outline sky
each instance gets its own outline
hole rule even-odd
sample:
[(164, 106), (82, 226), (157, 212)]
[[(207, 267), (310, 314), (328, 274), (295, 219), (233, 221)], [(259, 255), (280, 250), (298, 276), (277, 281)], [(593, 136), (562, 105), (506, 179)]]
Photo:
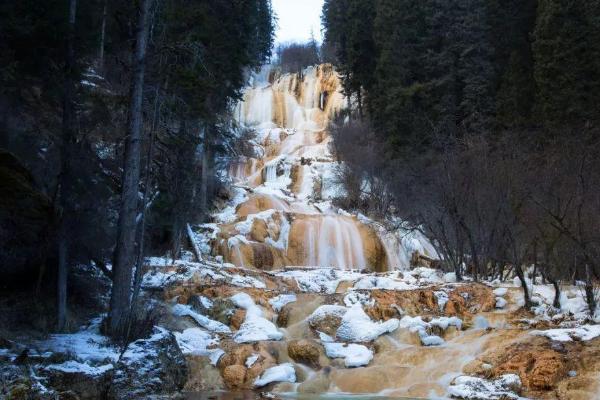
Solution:
[(278, 43), (293, 41), (306, 42), (310, 37), (311, 27), (318, 42), (321, 42), (321, 28), (320, 17), (323, 4), (323, 0), (272, 0), (272, 6), (278, 18), (278, 25), (276, 41)]

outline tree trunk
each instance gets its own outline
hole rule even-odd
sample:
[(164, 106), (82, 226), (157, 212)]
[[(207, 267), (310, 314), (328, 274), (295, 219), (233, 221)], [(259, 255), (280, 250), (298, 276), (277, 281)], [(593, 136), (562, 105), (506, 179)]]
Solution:
[(68, 28), (66, 43), (65, 76), (64, 84), (62, 125), (61, 166), (57, 184), (57, 189), (55, 197), (55, 206), (58, 210), (59, 215), (58, 242), (58, 266), (57, 289), (57, 330), (61, 332), (66, 329), (67, 303), (67, 281), (69, 265), (68, 253), (69, 241), (67, 235), (66, 219), (70, 212), (65, 209), (69, 200), (71, 188), (71, 151), (76, 140), (75, 101), (75, 53), (74, 49), (77, 0), (69, 0)]
[(200, 206), (202, 213), (203, 219), (208, 213), (208, 207), (209, 185), (210, 174), (211, 142), (211, 129), (208, 127), (204, 127), (204, 143), (202, 163), (200, 195)]
[(523, 291), (525, 304), (524, 306), (527, 310), (531, 309), (531, 301), (529, 292), (525, 278), (525, 276), (522, 268), (520, 264), (515, 264), (515, 267), (514, 265), (516, 275), (519, 277)]
[(587, 262), (585, 265), (585, 274), (586, 278), (585, 285), (585, 289), (586, 301), (588, 306), (589, 312), (591, 317), (593, 317), (595, 313), (597, 305), (596, 302), (596, 298), (592, 280), (591, 275), (590, 266)]
[(559, 310), (561, 306), (560, 301), (560, 286), (558, 280), (552, 278), (550, 280), (555, 290), (555, 294), (553, 302), (553, 306)]
[(67, 291), (68, 265), (68, 242), (62, 231), (59, 238), (58, 253), (58, 260), (57, 295), (57, 330), (60, 332), (64, 332), (66, 328), (67, 314)]
[(106, 29), (107, 11), (107, 6), (108, 0), (104, 0), (103, 9), (101, 28), (100, 36), (99, 57), (98, 62), (99, 70), (103, 72), (104, 62), (105, 40)]
[(148, 26), (151, 0), (140, 0), (131, 85), (127, 135), (123, 170), (121, 202), (117, 230), (117, 240), (114, 258), (113, 285), (110, 304), (110, 330), (113, 335), (123, 334), (127, 327), (127, 321), (130, 307), (132, 268), (135, 262), (136, 219), (138, 203), (138, 189), (140, 177), (141, 142), (143, 93)]

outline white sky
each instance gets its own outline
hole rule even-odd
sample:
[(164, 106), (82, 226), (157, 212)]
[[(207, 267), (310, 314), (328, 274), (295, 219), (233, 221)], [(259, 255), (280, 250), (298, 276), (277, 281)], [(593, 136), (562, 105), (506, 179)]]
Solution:
[(321, 42), (321, 28), (320, 17), (323, 4), (323, 0), (272, 0), (272, 5), (278, 19), (277, 23), (278, 25), (276, 36), (276, 43), (292, 41), (297, 41), (304, 42), (310, 38), (311, 27), (318, 42)]

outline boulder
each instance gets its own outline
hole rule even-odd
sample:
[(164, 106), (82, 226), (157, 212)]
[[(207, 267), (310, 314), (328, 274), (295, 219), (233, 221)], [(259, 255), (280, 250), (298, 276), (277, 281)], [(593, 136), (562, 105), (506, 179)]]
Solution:
[(288, 343), (288, 354), (290, 358), (296, 362), (304, 364), (314, 368), (319, 368), (320, 366), (319, 359), (322, 352), (321, 346), (313, 340), (301, 339), (303, 340), (293, 340)]
[(526, 343), (522, 343), (505, 350), (505, 357), (504, 361), (495, 367), (493, 371), (496, 376), (507, 373), (514, 373), (519, 375), (524, 386), (531, 390), (549, 390), (554, 388), (559, 381), (567, 375), (568, 370), (564, 356), (553, 349), (543, 348)]
[(243, 387), (246, 376), (246, 367), (237, 364), (225, 367), (222, 374), (223, 380), (226, 386), (231, 389), (239, 389)]
[[(100, 367), (93, 367), (71, 360), (60, 364), (56, 364), (45, 367), (42, 373), (47, 379), (48, 386), (59, 392), (69, 392), (73, 394), (70, 398), (77, 398), (83, 400), (92, 400), (106, 397), (109, 389), (112, 373), (112, 364), (107, 364)], [(61, 393), (61, 399), (63, 398)]]
[(140, 339), (130, 344), (120, 359), (115, 368), (108, 397), (113, 399), (134, 398), (141, 398), (151, 396), (170, 394), (178, 392), (183, 388), (187, 377), (187, 364), (184, 356), (178, 346), (174, 334), (162, 328), (155, 327), (152, 336), (146, 339)]

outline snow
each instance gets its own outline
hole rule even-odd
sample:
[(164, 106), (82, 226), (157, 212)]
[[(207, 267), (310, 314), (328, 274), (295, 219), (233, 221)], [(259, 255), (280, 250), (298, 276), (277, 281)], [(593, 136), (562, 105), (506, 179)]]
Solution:
[(360, 304), (369, 306), (373, 306), (375, 304), (375, 300), (371, 298), (369, 293), (362, 293), (354, 291), (350, 291), (344, 298), (344, 303), (348, 308), (355, 304)]
[(456, 273), (455, 272), (452, 272), (444, 274), (443, 279), (444, 282), (449, 283), (456, 283), (457, 281)]
[(354, 285), (354, 289), (373, 289), (396, 290), (400, 291), (403, 290), (411, 290), (419, 288), (417, 285), (407, 283), (401, 280), (397, 280), (390, 277), (376, 276), (365, 276), (358, 280)]
[(495, 308), (502, 309), (506, 307), (507, 303), (507, 302), (504, 298), (500, 297), (496, 297), (495, 300), (496, 300), (495, 307)]
[(260, 220), (264, 221), (268, 223), (272, 219), (273, 215), (276, 211), (272, 209), (270, 210), (263, 211), (256, 214), (249, 214), (243, 222), (239, 222), (235, 225), (235, 229), (242, 235), (247, 235), (251, 232), (253, 224), (255, 220)]
[(79, 373), (92, 376), (99, 376), (113, 369), (113, 365), (109, 363), (97, 367), (84, 363), (73, 360), (69, 360), (60, 364), (52, 364), (44, 367), (44, 369), (49, 370), (53, 370), (60, 371), (66, 373)]
[(244, 292), (240, 292), (232, 296), (231, 299), (235, 306), (246, 310), (246, 318), (250, 316), (262, 317), (263, 313), (262, 309), (258, 306), (255, 303), (251, 296)]
[(333, 294), (341, 281), (355, 281), (364, 275), (357, 272), (342, 270), (338, 270), (330, 268), (314, 268), (316, 269), (292, 270), (275, 273), (278, 277), (294, 279), (301, 291), (306, 292)]
[(36, 342), (35, 347), (43, 351), (49, 351), (61, 353), (74, 354), (78, 361), (87, 362), (103, 362), (106, 360), (116, 361), (119, 357), (119, 350), (111, 345), (110, 340), (106, 337), (100, 334), (100, 325), (103, 318), (96, 318), (90, 322), (89, 326), (84, 327), (78, 332), (70, 334), (55, 334), (50, 336), (47, 340)]
[(257, 354), (253, 354), (250, 356), (248, 356), (245, 362), (245, 366), (248, 368), (251, 368), (256, 362), (259, 358), (259, 355)]
[(213, 348), (219, 343), (219, 339), (213, 336), (209, 333), (199, 328), (187, 328), (182, 333), (174, 332), (175, 337), (180, 348), (183, 354), (188, 354), (200, 356), (206, 356), (210, 358), (212, 365), (215, 365), (224, 353), (223, 349)]
[(295, 294), (283, 294), (275, 297), (269, 300), (269, 302), (275, 312), (280, 312), (283, 307), (287, 304), (298, 301), (297, 300), (297, 298)]
[(279, 331), (273, 323), (261, 317), (249, 317), (247, 316), (245, 321), (234, 335), (234, 340), (238, 343), (249, 343), (261, 341), (280, 340), (283, 338), (283, 333)]
[(346, 307), (338, 305), (320, 305), (306, 320), (311, 324), (317, 323), (319, 321), (331, 315), (332, 316), (341, 318), (345, 315), (348, 310)]
[(319, 335), (321, 342), (325, 343), (329, 343), (334, 342), (334, 339), (330, 336), (325, 333), (321, 332), (322, 331), (317, 331)]
[(399, 327), (399, 321), (394, 318), (384, 322), (373, 322), (365, 312), (360, 304), (356, 304), (349, 308), (342, 318), (342, 321), (336, 333), (336, 337), (342, 340), (352, 342), (367, 342), (372, 341), (381, 335), (393, 331)]
[(136, 370), (140, 375), (151, 374), (154, 368), (156, 368), (156, 361), (158, 356), (158, 352), (154, 342), (160, 342), (172, 334), (169, 331), (161, 327), (155, 326), (153, 330), (153, 334), (147, 339), (140, 339), (130, 343), (119, 359), (119, 361), (126, 365), (135, 366)]
[(193, 310), (191, 306), (188, 305), (176, 304), (172, 309), (173, 314), (181, 317), (188, 316), (195, 320), (200, 326), (210, 331), (220, 333), (231, 333), (230, 328), (226, 325), (218, 321), (213, 320), (205, 316), (200, 314)]
[(333, 343), (325, 342), (324, 345), (327, 356), (331, 358), (344, 358), (344, 363), (346, 367), (355, 367), (366, 366), (373, 358), (373, 352), (363, 345), (351, 343), (352, 344), (338, 343)]
[(493, 292), (495, 296), (499, 297), (503, 297), (507, 294), (508, 290), (506, 287), (499, 287), (495, 289), (494, 288)]
[(512, 374), (505, 374), (498, 379), (491, 381), (476, 377), (466, 376), (460, 376), (454, 379), (447, 392), (453, 397), (461, 399), (470, 399), (477, 400), (481, 399), (492, 400), (520, 399), (520, 397), (514, 393), (514, 389), (518, 389), (521, 385), (521, 381), (518, 375)]
[(265, 243), (279, 250), (286, 251), (288, 247), (288, 242), (291, 225), (285, 216), (282, 216), (280, 226), (280, 230), (279, 235), (277, 241), (274, 241), (272, 238), (268, 237), (265, 239)]
[(247, 293), (239, 292), (230, 298), (236, 306), (246, 310), (246, 317), (239, 330), (235, 333), (233, 338), (238, 343), (249, 343), (261, 341), (276, 340), (281, 340), (284, 334), (271, 322), (264, 318), (262, 309), (254, 303), (253, 299)]
[(574, 328), (566, 328), (542, 330), (531, 331), (530, 334), (540, 336), (544, 336), (554, 341), (569, 342), (574, 340), (581, 341), (588, 341), (600, 336), (600, 325), (584, 325)]
[(213, 215), (217, 222), (225, 224), (234, 222), (237, 218), (236, 210), (238, 205), (248, 200), (248, 197), (245, 190), (239, 187), (233, 187), (233, 194), (232, 199), (227, 207), (220, 212)]
[(400, 321), (400, 328), (408, 329), (411, 332), (418, 333), (422, 344), (426, 346), (436, 346), (444, 344), (444, 340), (438, 336), (430, 334), (429, 331), (435, 325), (445, 331), (450, 326), (454, 326), (458, 329), (461, 329), (463, 321), (456, 317), (441, 317), (432, 319), (430, 322), (423, 321), (422, 317), (418, 316), (414, 317), (408, 316), (404, 316)]
[(440, 312), (443, 312), (446, 304), (448, 302), (449, 298), (447, 293), (443, 291), (433, 291), (434, 295), (436, 296), (437, 302)]
[(258, 378), (254, 382), (254, 387), (261, 387), (273, 382), (288, 382), (292, 383), (296, 382), (296, 376), (294, 368), (291, 363), (285, 363), (269, 368)]
[(231, 279), (230, 283), (235, 286), (242, 287), (251, 287), (261, 289), (266, 289), (266, 284), (263, 282), (253, 277), (249, 276), (244, 276), (237, 274), (233, 274), (235, 275), (231, 275)]
[(202, 306), (206, 308), (207, 309), (211, 309), (213, 306), (213, 301), (208, 298), (204, 296), (199, 296)]

